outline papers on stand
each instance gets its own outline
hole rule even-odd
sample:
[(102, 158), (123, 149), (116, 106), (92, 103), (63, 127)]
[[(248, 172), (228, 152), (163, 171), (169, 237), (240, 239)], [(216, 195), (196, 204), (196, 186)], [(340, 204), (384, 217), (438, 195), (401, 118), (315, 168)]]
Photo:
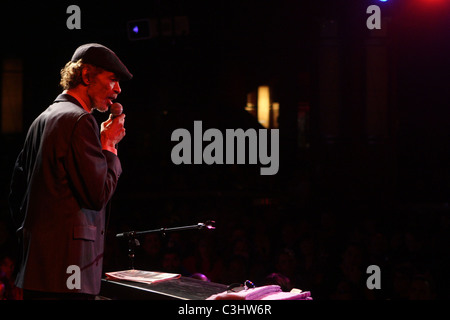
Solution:
[(280, 286), (276, 285), (267, 285), (261, 287), (251, 288), (246, 290), (242, 290), (238, 292), (231, 292), (227, 291), (217, 294), (215, 294), (207, 298), (206, 300), (312, 300), (311, 293), (308, 291), (303, 291), (298, 289), (294, 289), (289, 292), (283, 292)]
[(122, 280), (131, 281), (150, 284), (157, 282), (173, 279), (177, 279), (182, 276), (179, 274), (158, 272), (146, 271), (131, 269), (129, 270), (119, 271), (115, 272), (111, 272), (105, 273), (107, 280)]

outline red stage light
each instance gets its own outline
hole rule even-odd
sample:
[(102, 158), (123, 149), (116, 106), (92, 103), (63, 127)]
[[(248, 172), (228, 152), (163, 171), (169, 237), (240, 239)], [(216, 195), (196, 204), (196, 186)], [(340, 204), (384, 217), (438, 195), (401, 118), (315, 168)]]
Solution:
[(450, 5), (450, 1), (448, 0), (413, 0), (406, 2), (411, 6), (410, 8), (417, 11), (427, 12), (440, 11), (441, 13), (445, 13), (449, 9)]
[(426, 5), (443, 5), (449, 2), (447, 1), (449, 0), (418, 0), (417, 3), (425, 6)]

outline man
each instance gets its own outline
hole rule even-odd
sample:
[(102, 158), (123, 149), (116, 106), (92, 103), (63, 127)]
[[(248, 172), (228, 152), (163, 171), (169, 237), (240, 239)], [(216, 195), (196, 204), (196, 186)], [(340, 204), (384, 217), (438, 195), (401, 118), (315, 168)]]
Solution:
[(118, 80), (130, 80), (133, 76), (112, 50), (102, 45), (91, 43), (78, 47), (71, 59), (61, 71), (61, 85), (64, 90), (48, 108), (38, 116), (29, 128), (23, 148), (16, 161), (11, 181), (10, 202), (11, 214), (16, 225), (22, 251), (19, 274), (16, 281), (18, 286), (24, 289), (24, 299), (63, 299), (94, 298), (100, 290), (105, 230), (105, 208), (114, 192), (122, 169), (115, 145), (125, 136), (124, 114), (103, 122), (100, 131), (92, 112), (94, 108), (105, 113), (121, 91)]

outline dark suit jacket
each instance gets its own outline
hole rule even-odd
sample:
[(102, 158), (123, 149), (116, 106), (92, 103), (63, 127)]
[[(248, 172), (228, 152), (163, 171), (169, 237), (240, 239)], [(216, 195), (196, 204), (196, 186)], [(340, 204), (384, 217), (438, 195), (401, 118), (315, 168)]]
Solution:
[[(105, 207), (113, 194), (122, 171), (120, 161), (116, 155), (102, 149), (99, 137), (99, 129), (95, 118), (83, 109), (76, 99), (67, 94), (61, 94), (30, 126), (23, 148), (16, 161), (11, 182), (10, 202), (11, 214), (18, 227), (18, 234), (22, 244), (23, 250), (19, 273), (16, 282), (18, 286), (25, 289), (52, 292), (78, 292), (92, 294), (98, 294), (100, 290), (105, 230)], [(81, 271), (80, 277), (81, 289), (69, 288), (67, 282), (76, 285), (75, 274), (68, 266), (78, 266)]]

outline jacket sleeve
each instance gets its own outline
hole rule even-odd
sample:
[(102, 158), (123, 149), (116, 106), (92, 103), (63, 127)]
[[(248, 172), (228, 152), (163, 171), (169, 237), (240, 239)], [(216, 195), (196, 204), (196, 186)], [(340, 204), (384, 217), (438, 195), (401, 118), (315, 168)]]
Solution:
[(119, 177), (122, 171), (120, 160), (116, 155), (108, 151), (102, 149), (99, 137), (99, 129), (94, 117), (88, 113), (79, 118), (72, 135), (66, 165), (69, 182), (81, 207), (93, 210), (100, 210), (105, 206), (112, 196), (117, 185)]
[(24, 216), (23, 217), (22, 208), (25, 200), (25, 196), (27, 187), (26, 180), (22, 158), (23, 149), (18, 156), (16, 161), (14, 167), (11, 180), (9, 198), (9, 204), (10, 212), (13, 222), (16, 226), (20, 226), (22, 224)]

